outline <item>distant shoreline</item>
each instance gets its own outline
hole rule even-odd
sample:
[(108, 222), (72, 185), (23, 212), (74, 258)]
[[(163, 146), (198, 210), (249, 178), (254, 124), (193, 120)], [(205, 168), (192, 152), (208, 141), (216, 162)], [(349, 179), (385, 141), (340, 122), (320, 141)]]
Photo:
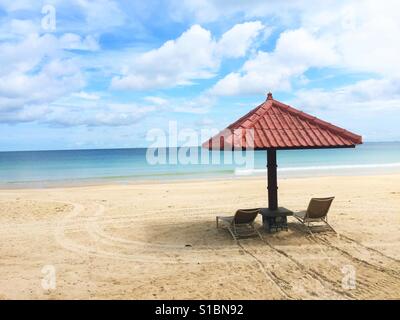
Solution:
[[(86, 179), (65, 181), (36, 181), (30, 182), (0, 183), (0, 191), (13, 190), (28, 190), (55, 189), (93, 187), (133, 185), (148, 185), (171, 184), (191, 183), (212, 182), (250, 180), (266, 180), (266, 174), (256, 174), (252, 175), (233, 175), (193, 177), (194, 176), (187, 177), (156, 179), (146, 178), (148, 179), (130, 179), (120, 180), (111, 178), (97, 179)], [(400, 178), (400, 168), (393, 170), (361, 171), (357, 172), (352, 171), (332, 172), (313, 172), (314, 174), (299, 173), (287, 175), (283, 174), (278, 175), (278, 179), (287, 180), (328, 178), (353, 177), (355, 178), (368, 176), (375, 177), (389, 175), (398, 175)]]

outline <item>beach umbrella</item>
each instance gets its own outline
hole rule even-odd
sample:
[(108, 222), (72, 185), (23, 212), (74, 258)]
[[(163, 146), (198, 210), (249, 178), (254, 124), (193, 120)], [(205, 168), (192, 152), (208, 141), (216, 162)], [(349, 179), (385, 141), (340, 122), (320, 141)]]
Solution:
[(278, 198), (277, 169), (276, 154), (277, 150), (310, 149), (333, 148), (353, 148), (358, 144), (362, 144), (362, 137), (303, 112), (296, 109), (290, 106), (273, 99), (272, 93), (268, 93), (266, 101), (230, 125), (219, 133), (203, 143), (203, 147), (212, 150), (267, 150), (267, 156), (268, 204), (268, 210), (273, 211), (278, 209)]

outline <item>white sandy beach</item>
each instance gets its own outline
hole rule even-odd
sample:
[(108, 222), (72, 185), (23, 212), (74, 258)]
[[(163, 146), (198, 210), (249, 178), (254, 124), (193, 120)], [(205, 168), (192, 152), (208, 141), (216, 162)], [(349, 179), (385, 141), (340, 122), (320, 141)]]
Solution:
[[(259, 178), (216, 181), (191, 181), (37, 189), (0, 190), (0, 298), (5, 299), (231, 299), (389, 299), (400, 298), (400, 174), (376, 176), (279, 179), (279, 205), (295, 210), (304, 210), (311, 196), (336, 196), (329, 215), (333, 226), (341, 236), (337, 237), (332, 233), (320, 233), (313, 238), (304, 231), (293, 218), (289, 218), (289, 231), (275, 234), (264, 234), (265, 242), (255, 238), (240, 241), (240, 246), (234, 243), (227, 231), (215, 229), (215, 215), (230, 215), (238, 208), (267, 207), (265, 178)], [(55, 266), (56, 274), (56, 286), (54, 290), (42, 289), (42, 268), (47, 265)], [(356, 289), (345, 289), (342, 283), (349, 266), (356, 271)]]

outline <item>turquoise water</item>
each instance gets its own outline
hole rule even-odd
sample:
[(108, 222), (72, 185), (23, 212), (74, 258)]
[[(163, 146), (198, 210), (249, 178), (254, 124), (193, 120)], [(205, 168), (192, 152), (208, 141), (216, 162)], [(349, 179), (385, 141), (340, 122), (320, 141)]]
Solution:
[[(40, 187), (55, 184), (71, 184), (88, 183), (104, 181), (127, 182), (149, 179), (159, 181), (171, 179), (184, 179), (216, 177), (233, 177), (265, 174), (266, 151), (258, 151), (254, 152), (254, 167), (247, 168), (242, 165), (224, 164), (223, 158), (219, 164), (199, 164), (193, 163), (185, 165), (181, 163), (175, 164), (149, 164), (146, 158), (147, 149), (138, 148), (136, 149), (80, 150), (54, 151), (0, 152), (0, 185), (6, 187), (31, 185)], [(358, 174), (400, 171), (400, 142), (387, 142), (383, 143), (366, 143), (353, 149), (330, 149), (308, 150), (278, 151), (278, 173), (280, 177), (343, 174)], [(204, 155), (217, 160), (222, 152), (208, 152)], [(192, 155), (205, 150), (198, 148), (191, 148)], [(225, 155), (225, 160), (231, 159), (233, 153), (229, 152)], [(180, 152), (175, 149), (167, 149), (166, 153)]]

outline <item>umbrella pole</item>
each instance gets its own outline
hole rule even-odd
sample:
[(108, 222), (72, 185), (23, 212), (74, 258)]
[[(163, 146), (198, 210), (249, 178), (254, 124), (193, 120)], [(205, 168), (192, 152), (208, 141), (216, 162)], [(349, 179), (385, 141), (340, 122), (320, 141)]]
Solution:
[(269, 210), (277, 210), (278, 206), (278, 197), (277, 192), (278, 188), (277, 183), (277, 170), (276, 153), (276, 149), (268, 149), (267, 152), (267, 161), (268, 183), (268, 200)]

